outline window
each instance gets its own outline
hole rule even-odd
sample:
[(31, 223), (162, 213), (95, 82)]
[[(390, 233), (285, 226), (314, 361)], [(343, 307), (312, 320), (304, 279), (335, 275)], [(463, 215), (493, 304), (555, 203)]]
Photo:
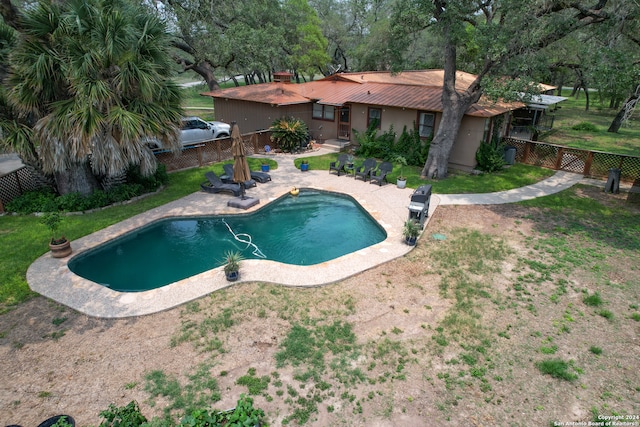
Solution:
[(382, 110), (378, 108), (369, 108), (368, 112), (367, 129), (375, 123), (375, 128), (380, 129), (381, 127), (381, 116)]
[(421, 112), (419, 114), (419, 134), (421, 138), (429, 138), (433, 136), (435, 119), (435, 115), (431, 113)]
[(334, 121), (334, 107), (329, 105), (325, 105), (314, 103), (313, 108), (312, 117), (315, 119), (319, 119), (323, 120)]

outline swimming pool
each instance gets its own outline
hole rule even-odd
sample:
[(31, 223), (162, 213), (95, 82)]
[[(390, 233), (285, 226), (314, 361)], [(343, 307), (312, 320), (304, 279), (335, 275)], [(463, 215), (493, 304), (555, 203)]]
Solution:
[[(171, 218), (157, 221), (99, 246), (69, 260), (69, 269), (80, 276), (117, 291), (136, 292), (157, 288), (220, 266), (225, 252), (229, 250), (240, 250), (245, 258), (262, 258), (292, 265), (315, 265), (367, 247), (383, 241), (387, 236), (384, 229), (350, 196), (326, 191), (306, 189), (296, 197), (286, 194), (260, 210), (247, 214), (207, 217)], [(246, 236), (250, 236), (251, 244), (247, 244)]]

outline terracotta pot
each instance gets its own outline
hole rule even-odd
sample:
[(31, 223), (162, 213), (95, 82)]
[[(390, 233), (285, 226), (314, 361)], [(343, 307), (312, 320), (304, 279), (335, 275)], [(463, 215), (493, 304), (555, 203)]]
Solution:
[(69, 240), (66, 240), (62, 243), (57, 244), (51, 243), (49, 245), (51, 251), (52, 257), (57, 258), (63, 258), (68, 256), (72, 253), (72, 249)]

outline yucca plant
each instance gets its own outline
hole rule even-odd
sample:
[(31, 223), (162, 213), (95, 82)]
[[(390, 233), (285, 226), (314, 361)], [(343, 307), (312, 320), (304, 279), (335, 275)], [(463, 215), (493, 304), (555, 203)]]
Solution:
[(291, 152), (300, 148), (302, 142), (306, 141), (308, 134), (308, 129), (306, 124), (300, 119), (290, 117), (286, 117), (275, 120), (270, 127), (271, 133), (270, 140), (277, 144), (279, 148), (286, 152)]

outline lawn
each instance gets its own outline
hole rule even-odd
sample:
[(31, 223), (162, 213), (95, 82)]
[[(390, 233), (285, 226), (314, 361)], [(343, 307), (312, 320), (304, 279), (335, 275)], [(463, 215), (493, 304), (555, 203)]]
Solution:
[[(623, 126), (618, 133), (612, 133), (606, 132), (618, 110), (608, 108), (608, 102), (601, 104), (596, 93), (592, 93), (590, 99), (590, 106), (589, 111), (585, 111), (586, 99), (583, 93), (578, 99), (572, 97), (560, 103), (560, 107), (555, 114), (554, 129), (550, 132), (539, 137), (541, 141), (582, 149), (600, 151), (633, 156), (640, 156), (640, 122), (638, 118), (640, 111), (636, 111), (628, 126)], [(573, 130), (572, 127), (586, 122), (595, 125), (596, 131)]]

